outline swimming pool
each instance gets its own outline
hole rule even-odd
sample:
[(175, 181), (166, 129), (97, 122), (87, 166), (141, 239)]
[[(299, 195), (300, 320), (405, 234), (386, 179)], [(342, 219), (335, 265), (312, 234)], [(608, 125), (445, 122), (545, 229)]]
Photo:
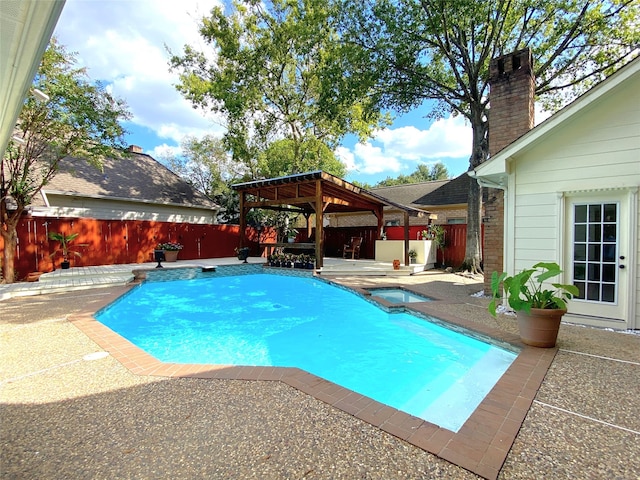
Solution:
[(297, 367), (398, 409), (454, 431), (458, 430), (515, 358), (514, 353), (457, 333), (407, 313), (389, 313), (351, 291), (337, 287), (317, 279), (266, 274), (247, 275), (189, 280), (145, 283), (97, 314), (96, 319), (163, 362)]

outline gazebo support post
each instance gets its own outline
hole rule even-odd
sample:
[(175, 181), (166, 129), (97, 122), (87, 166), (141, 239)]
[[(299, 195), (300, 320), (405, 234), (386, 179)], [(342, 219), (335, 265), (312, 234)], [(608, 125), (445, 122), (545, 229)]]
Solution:
[(240, 242), (239, 248), (244, 248), (246, 241), (246, 218), (247, 212), (245, 209), (246, 192), (240, 192), (239, 199), (240, 222), (239, 229), (239, 244)]
[(316, 222), (315, 246), (316, 268), (321, 269), (323, 266), (323, 250), (324, 252), (323, 243), (323, 205), (322, 184), (320, 180), (316, 180), (315, 216)]
[(409, 257), (409, 212), (404, 210), (404, 264), (408, 266), (410, 264)]

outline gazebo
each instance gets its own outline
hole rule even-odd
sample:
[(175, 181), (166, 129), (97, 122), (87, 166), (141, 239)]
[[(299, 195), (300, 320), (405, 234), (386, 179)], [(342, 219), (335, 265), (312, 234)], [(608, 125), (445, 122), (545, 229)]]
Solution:
[[(323, 214), (370, 211), (377, 217), (378, 235), (381, 234), (384, 223), (384, 215), (383, 210), (385, 206), (392, 206), (404, 212), (404, 262), (409, 265), (409, 217), (428, 215), (428, 212), (396, 203), (321, 170), (237, 184), (231, 186), (239, 193), (240, 209), (240, 247), (246, 244), (247, 213), (254, 208), (280, 210), (303, 214), (307, 221), (307, 233), (310, 237), (313, 226), (310, 222), (311, 215), (315, 213), (315, 243), (297, 244), (303, 248), (315, 248), (316, 268), (323, 267)], [(291, 244), (271, 244), (271, 246), (284, 246), (291, 247)]]

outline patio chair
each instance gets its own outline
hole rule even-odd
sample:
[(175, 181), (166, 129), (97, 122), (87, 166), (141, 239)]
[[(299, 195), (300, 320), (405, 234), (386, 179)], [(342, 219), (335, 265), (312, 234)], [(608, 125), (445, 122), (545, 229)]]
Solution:
[(354, 259), (359, 258), (360, 249), (363, 239), (362, 237), (351, 237), (350, 243), (344, 245), (343, 250), (343, 258), (347, 258), (347, 254), (351, 253), (351, 258)]

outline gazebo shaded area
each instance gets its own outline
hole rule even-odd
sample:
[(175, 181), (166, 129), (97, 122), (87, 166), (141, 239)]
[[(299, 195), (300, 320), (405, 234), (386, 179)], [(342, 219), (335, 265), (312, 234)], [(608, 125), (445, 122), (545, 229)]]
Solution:
[[(315, 171), (299, 174), (232, 185), (239, 195), (240, 207), (240, 247), (246, 246), (247, 213), (254, 208), (286, 211), (301, 214), (307, 219), (307, 237), (311, 238), (312, 231), (315, 226), (314, 242), (306, 245), (315, 250), (316, 268), (323, 267), (324, 238), (323, 231), (323, 215), (333, 213), (358, 212), (372, 212), (377, 220), (377, 230), (379, 239), (384, 225), (384, 206), (391, 206), (403, 211), (405, 236), (404, 262), (409, 265), (409, 216), (427, 216), (427, 212), (393, 202), (344, 180), (322, 171)], [(315, 214), (315, 225), (310, 222), (312, 214)]]

